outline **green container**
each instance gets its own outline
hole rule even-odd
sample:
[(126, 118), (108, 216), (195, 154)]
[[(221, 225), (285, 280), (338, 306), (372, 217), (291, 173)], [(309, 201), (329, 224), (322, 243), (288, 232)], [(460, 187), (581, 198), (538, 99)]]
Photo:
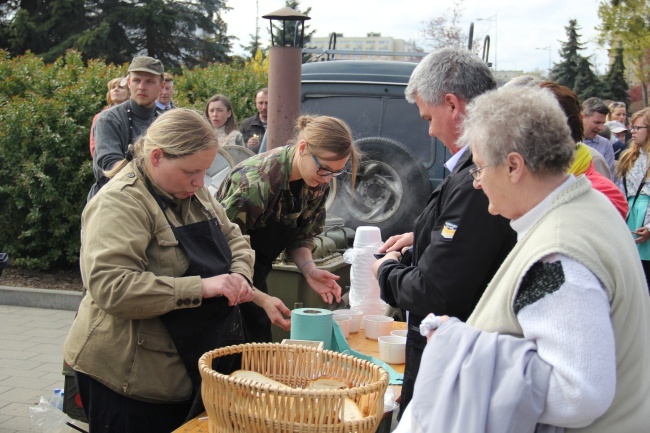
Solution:
[[(290, 309), (294, 309), (297, 303), (302, 303), (301, 308), (311, 307), (334, 310), (345, 306), (346, 302), (329, 304), (325, 303), (322, 299), (308, 284), (306, 280), (295, 264), (286, 257), (283, 252), (273, 264), (273, 268), (267, 279), (267, 285), (270, 295), (279, 298)], [(350, 282), (350, 264), (345, 262), (342, 255), (336, 251), (336, 246), (334, 241), (324, 236), (316, 236), (317, 247), (312, 253), (313, 259), (318, 268), (340, 276), (337, 282), (343, 290), (342, 294), (348, 293)], [(273, 325), (272, 330), (273, 342), (280, 342), (284, 339), (289, 337), (289, 333)]]

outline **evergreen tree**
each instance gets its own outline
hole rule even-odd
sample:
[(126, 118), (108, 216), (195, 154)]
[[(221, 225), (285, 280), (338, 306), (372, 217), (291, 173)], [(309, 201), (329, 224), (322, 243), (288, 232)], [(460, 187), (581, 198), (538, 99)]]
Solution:
[(606, 90), (606, 94), (603, 95), (604, 98), (622, 102), (629, 106), (628, 85), (625, 76), (625, 68), (623, 58), (623, 49), (619, 47), (616, 50), (616, 54), (613, 62), (608, 72), (603, 78), (604, 89)]
[(22, 55), (28, 50), (43, 56), (45, 60), (50, 62), (63, 55), (67, 49), (72, 47), (76, 35), (89, 27), (84, 6), (84, 0), (3, 0), (0, 6), (1, 15), (0, 22), (0, 48), (8, 49), (12, 55)]
[(599, 42), (603, 44), (608, 43), (612, 46), (621, 46), (624, 50), (625, 63), (640, 85), (643, 105), (648, 106), (648, 89), (650, 73), (650, 2), (646, 0), (623, 0), (608, 2), (604, 1), (600, 2), (598, 13), (601, 23), (598, 28), (600, 32)]
[(569, 20), (569, 26), (565, 27), (568, 40), (561, 44), (560, 56), (563, 60), (559, 63), (555, 64), (551, 71), (551, 79), (559, 84), (575, 90), (574, 88), (579, 71), (580, 56), (578, 52), (584, 49), (583, 44), (578, 40), (581, 36), (578, 32), (580, 29), (575, 19)]
[(587, 57), (579, 56), (577, 68), (579, 71), (575, 79), (573, 90), (577, 95), (580, 101), (583, 101), (588, 98), (593, 97), (601, 97), (604, 92), (603, 84), (593, 71), (591, 63)]
[(28, 50), (40, 55), (47, 61), (53, 61), (71, 47), (81, 51), (85, 59), (100, 58), (113, 63), (124, 63), (136, 55), (148, 55), (160, 59), (167, 68), (191, 67), (228, 59), (227, 54), (231, 48), (230, 37), (226, 34), (227, 26), (220, 14), (227, 9), (225, 0), (195, 0), (188, 2), (169, 0), (133, 0), (128, 2), (119, 0), (0, 0), (0, 48), (6, 48), (14, 55), (21, 54)]

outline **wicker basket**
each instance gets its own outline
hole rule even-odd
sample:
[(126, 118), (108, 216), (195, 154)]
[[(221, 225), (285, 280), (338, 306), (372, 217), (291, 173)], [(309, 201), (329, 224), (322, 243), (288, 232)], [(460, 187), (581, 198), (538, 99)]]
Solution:
[[(383, 416), (384, 394), (388, 385), (388, 375), (383, 368), (364, 360), (336, 352), (303, 346), (263, 343), (254, 343), (225, 347), (205, 353), (199, 360), (199, 368), (202, 378), (202, 396), (209, 418), (209, 433), (238, 432), (246, 433), (269, 432), (351, 432), (366, 433), (375, 432)], [(241, 369), (255, 371), (291, 387), (285, 388), (224, 375), (212, 370), (212, 360), (229, 356), (241, 356)], [(322, 376), (330, 376), (344, 379), (353, 384), (352, 388), (337, 390), (310, 390), (302, 389), (308, 382)], [(365, 417), (355, 420), (346, 420), (342, 408), (346, 398), (353, 400), (360, 408)]]

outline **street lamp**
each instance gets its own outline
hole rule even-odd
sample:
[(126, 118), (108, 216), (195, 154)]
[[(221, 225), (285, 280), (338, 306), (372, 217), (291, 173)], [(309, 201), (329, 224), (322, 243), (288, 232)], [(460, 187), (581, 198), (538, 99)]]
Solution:
[(497, 67), (497, 49), (498, 41), (497, 43), (498, 33), (498, 17), (496, 13), (493, 16), (485, 18), (477, 18), (477, 21), (493, 21), (495, 25), (495, 33), (494, 62), (494, 73), (496, 74), (498, 70)]
[[(267, 139), (267, 150), (286, 145), (292, 136), (294, 124), (300, 113), (300, 96), (302, 51), (304, 40), (304, 22), (311, 18), (289, 7), (285, 7), (262, 17), (270, 21), (272, 46), (269, 51), (268, 92), (268, 112), (266, 141)], [(274, 36), (274, 21), (275, 22), (276, 32)]]
[(550, 81), (551, 77), (551, 60), (552, 46), (550, 45), (546, 47), (539, 47), (534, 49), (539, 50), (548, 50), (549, 54), (548, 65), (548, 78)]

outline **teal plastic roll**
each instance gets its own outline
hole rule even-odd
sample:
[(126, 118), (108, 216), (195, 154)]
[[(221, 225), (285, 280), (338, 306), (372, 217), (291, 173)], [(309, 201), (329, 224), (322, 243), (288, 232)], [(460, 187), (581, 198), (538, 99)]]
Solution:
[(299, 309), (294, 309), (291, 313), (291, 324), (290, 339), (317, 341), (322, 341), (324, 344), (324, 349), (331, 349), (332, 339), (333, 313), (329, 310), (316, 308), (303, 308)]

